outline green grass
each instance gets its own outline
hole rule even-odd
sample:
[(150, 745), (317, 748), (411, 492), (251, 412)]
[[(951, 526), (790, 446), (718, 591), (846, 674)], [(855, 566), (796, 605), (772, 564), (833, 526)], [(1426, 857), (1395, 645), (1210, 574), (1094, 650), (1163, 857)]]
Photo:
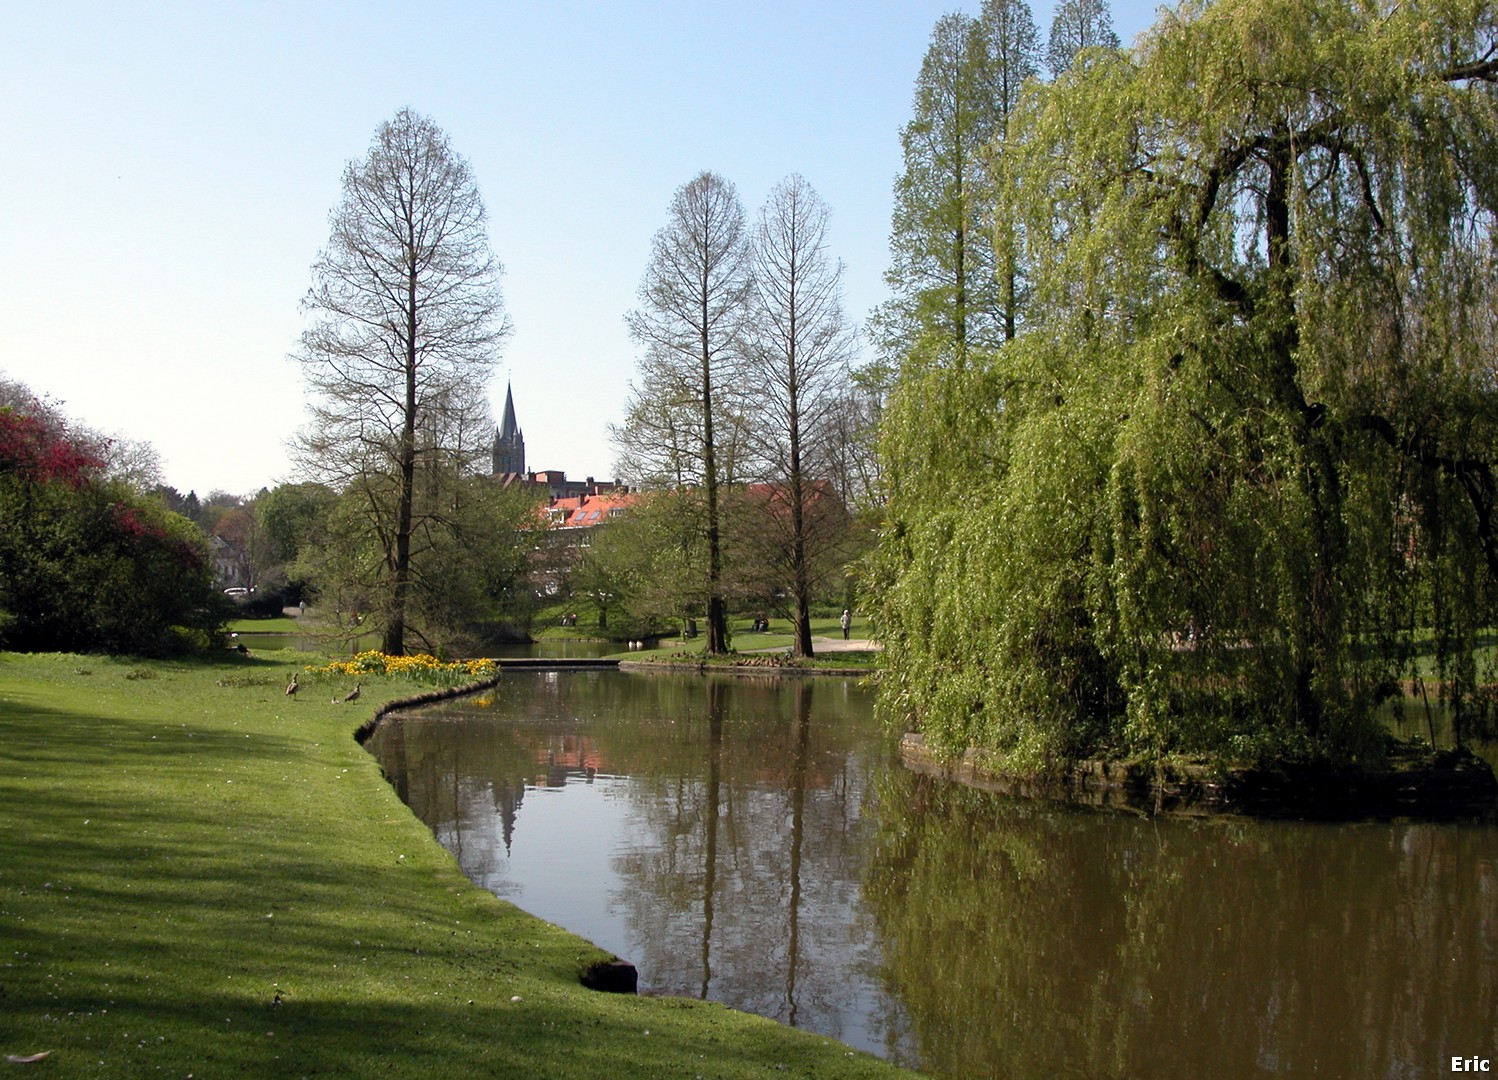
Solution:
[[(613, 631), (599, 629), (597, 625), (597, 609), (590, 601), (578, 603), (556, 603), (539, 611), (531, 623), (531, 635), (535, 640), (610, 639)], [(766, 633), (751, 630), (753, 615), (735, 614), (728, 619), (734, 647), (740, 650), (752, 650), (789, 647), (793, 641), (791, 621), (781, 618), (770, 618), (770, 631)], [(840, 640), (842, 633), (838, 616), (823, 618), (814, 617), (811, 622), (813, 636)], [(861, 616), (854, 616), (850, 632), (852, 638), (868, 638), (870, 631), (868, 620)], [(578, 615), (577, 626), (561, 626), (560, 619), (568, 612)], [(695, 643), (699, 651), (703, 621), (698, 620), (699, 637), (686, 643), (689, 649)], [(680, 631), (679, 625), (667, 638), (676, 638)]]
[[(794, 641), (791, 622), (778, 618), (769, 620), (770, 629), (766, 632), (751, 630), (752, 619), (734, 615), (729, 621), (733, 656), (712, 661), (716, 665), (732, 665), (737, 660), (790, 649)], [(700, 631), (697, 636), (684, 641), (670, 638), (663, 640), (658, 648), (618, 653), (617, 658), (650, 662), (690, 661), (701, 660), (706, 638)], [(816, 654), (808, 666), (837, 668), (872, 667), (876, 652), (838, 652), (828, 651)], [(841, 642), (842, 632), (838, 618), (812, 618), (811, 623), (815, 654), (818, 639)], [(866, 619), (854, 617), (849, 636), (857, 641), (867, 639), (871, 630)]]
[[(1431, 680), (1438, 678), (1434, 635), (1428, 630), (1416, 631), (1413, 653), (1415, 671), (1422, 679)], [(1498, 664), (1498, 633), (1491, 629), (1476, 633), (1475, 660), (1480, 679), (1487, 679)]]
[[(589, 599), (578, 599), (553, 603), (538, 610), (531, 620), (530, 634), (534, 640), (610, 639), (612, 633), (609, 629), (600, 630), (597, 624), (598, 613), (596, 605)], [(573, 613), (578, 617), (576, 626), (565, 626), (561, 624), (562, 616)]]
[(281, 688), (306, 659), (286, 652), (185, 662), (0, 654), (0, 1054), (50, 1054), (36, 1075), (126, 1077), (470, 1076), (599, 1077), (893, 1076), (897, 1069), (826, 1039), (700, 1001), (598, 995), (577, 985), (578, 966), (599, 954), (589, 943), (529, 916), (471, 884), (398, 798), (351, 734), (381, 701), (410, 692), (410, 683), (367, 678), (357, 705), (331, 705), (347, 681), (304, 677), (300, 697), (288, 700)]
[(306, 632), (311, 624), (289, 616), (278, 616), (267, 618), (240, 618), (230, 620), (226, 625), (228, 630), (241, 633), (267, 633), (288, 634)]
[[(732, 647), (740, 651), (754, 651), (763, 649), (788, 648), (794, 642), (791, 620), (776, 618), (769, 619), (769, 630), (765, 632), (752, 630), (752, 618), (736, 615), (728, 620)], [(838, 618), (812, 618), (811, 631), (814, 639), (842, 640), (842, 632)], [(850, 637), (854, 639), (867, 639), (872, 631), (866, 619), (855, 617), (850, 628)], [(678, 651), (683, 648), (701, 650), (704, 637), (704, 624), (699, 620), (697, 637), (666, 648)]]
[(856, 668), (872, 672), (878, 653), (873, 651), (854, 651), (818, 653), (809, 661), (792, 661), (785, 649), (774, 652), (731, 652), (724, 656), (709, 658), (704, 656), (703, 644), (700, 638), (684, 644), (663, 644), (660, 648), (628, 651), (610, 655), (613, 659), (650, 663), (687, 665), (695, 668), (705, 664), (712, 667), (732, 667), (758, 664), (768, 668), (776, 665), (839, 671)]

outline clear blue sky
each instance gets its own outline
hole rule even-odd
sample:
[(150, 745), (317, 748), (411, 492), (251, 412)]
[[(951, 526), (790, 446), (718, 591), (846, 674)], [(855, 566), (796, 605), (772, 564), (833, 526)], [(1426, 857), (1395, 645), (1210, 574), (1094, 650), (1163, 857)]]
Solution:
[[(833, 208), (833, 252), (847, 264), (845, 307), (858, 322), (883, 298), (892, 183), (899, 169), (898, 129), (909, 117), (913, 82), (934, 21), (949, 9), (976, 12), (978, 0), (663, 2), (87, 3), (26, 1), (8, 6), (0, 94), (8, 107), (0, 145), (0, 371), (63, 403), (70, 415), (96, 428), (152, 442), (174, 487), (248, 494), (290, 476), (284, 445), (304, 419), (300, 369), (287, 358), (303, 325), (298, 308), (348, 161), (363, 156), (376, 127), (405, 105), (433, 117), (472, 165), (490, 216), (490, 243), (505, 268), (504, 297), (514, 326), (491, 397), (498, 415), (510, 380), (532, 467), (605, 477), (613, 467), (606, 426), (617, 421), (636, 356), (622, 324), (674, 189), (704, 168), (732, 179), (750, 215), (782, 176), (800, 171)], [(1114, 0), (1114, 24), (1126, 44), (1154, 20), (1155, 3)], [(1052, 0), (1033, 3), (1043, 37), (1050, 25)]]

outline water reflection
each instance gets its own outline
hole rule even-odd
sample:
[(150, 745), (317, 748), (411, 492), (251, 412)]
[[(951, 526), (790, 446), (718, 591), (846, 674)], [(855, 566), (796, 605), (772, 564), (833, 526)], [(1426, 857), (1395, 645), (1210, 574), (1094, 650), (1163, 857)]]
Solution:
[[(1037, 1075), (1036, 1062), (1082, 1076), (1318, 1075), (1348, 1077), (1444, 1075), (1454, 1054), (1492, 1053), (1498, 1010), (1498, 885), (1493, 828), (1440, 825), (1344, 826), (1105, 817), (998, 799), (919, 777), (891, 773), (875, 801), (882, 818), (864, 892), (878, 918), (888, 972), (912, 1015), (924, 1065), (943, 1075)], [(960, 998), (939, 989), (963, 986)]]
[(676, 678), (607, 673), (545, 673), (507, 678), (483, 704), (448, 707), (384, 726), (371, 745), (401, 795), (479, 884), (636, 962), (643, 992), (711, 998), (880, 1051), (886, 1040), (869, 1026), (868, 1002), (885, 994), (874, 972), (855, 969), (873, 939), (870, 915), (856, 902), (862, 808), (873, 774), (887, 767), (888, 745), (874, 735), (867, 693), (851, 682)]
[(942, 1076), (1444, 1076), (1453, 1056), (1498, 1056), (1498, 828), (1468, 825), (1303, 825), (1281, 822), (1147, 820), (1002, 799), (905, 772), (874, 728), (865, 691), (850, 683), (682, 679), (609, 673), (556, 673), (509, 677), (490, 699), (384, 726), (374, 746), (402, 795), (479, 883), (637, 963), (643, 991), (708, 997), (830, 1035)]

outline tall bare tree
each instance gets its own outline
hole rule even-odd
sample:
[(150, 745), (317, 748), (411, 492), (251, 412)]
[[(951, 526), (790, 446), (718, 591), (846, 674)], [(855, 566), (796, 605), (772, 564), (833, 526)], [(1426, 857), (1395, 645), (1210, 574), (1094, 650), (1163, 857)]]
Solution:
[(654, 237), (651, 257), (639, 290), (641, 305), (626, 316), (631, 337), (643, 349), (639, 384), (635, 387), (624, 431), (615, 433), (622, 446), (639, 454), (654, 443), (663, 459), (679, 463), (683, 477), (688, 462), (704, 494), (707, 567), (705, 590), (708, 654), (721, 654), (727, 650), (726, 610), (723, 597), (720, 486), (724, 479), (718, 432), (730, 415), (722, 396), (732, 381), (725, 378), (738, 360), (741, 327), (750, 286), (744, 215), (733, 184), (715, 173), (703, 172), (675, 192), (665, 225)]
[(1120, 40), (1113, 28), (1111, 14), (1107, 0), (1061, 0), (1054, 13), (1047, 49), (1047, 63), (1053, 75), (1059, 76), (1069, 70), (1079, 52), (1086, 48), (1119, 48)]
[(833, 260), (827, 250), (828, 206), (804, 178), (794, 174), (778, 184), (760, 212), (753, 237), (751, 314), (745, 334), (751, 385), (757, 388), (750, 427), (772, 494), (765, 522), (771, 564), (781, 573), (790, 601), (795, 656), (812, 656), (809, 604), (827, 554), (840, 541), (845, 514), (828, 512), (835, 495), (827, 482), (830, 469), (830, 439), (855, 340), (844, 318), (841, 300), (842, 263)]
[(376, 586), (385, 652), (404, 653), (413, 573), (413, 535), (443, 525), (441, 501), (418, 499), (418, 478), (442, 461), (462, 467), (466, 456), (481, 454), (484, 440), (469, 428), (488, 424), (483, 399), (507, 327), (498, 286), (499, 267), (489, 249), (483, 204), (467, 162), (452, 149), (445, 133), (431, 120), (404, 108), (378, 129), (365, 159), (346, 165), (341, 202), (331, 211), (331, 238), (312, 266), (312, 285), (302, 304), (311, 318), (297, 354), (311, 393), (311, 422), (298, 438), (298, 459), (309, 476), (361, 497), (364, 522), (380, 553)]

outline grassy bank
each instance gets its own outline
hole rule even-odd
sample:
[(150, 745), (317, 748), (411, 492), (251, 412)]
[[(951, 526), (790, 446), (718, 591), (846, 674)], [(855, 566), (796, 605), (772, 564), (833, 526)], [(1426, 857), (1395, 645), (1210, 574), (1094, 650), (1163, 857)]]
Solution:
[(359, 703), (334, 705), (352, 680), (308, 680), (294, 701), (281, 691), (305, 657), (260, 653), (211, 661), (150, 663), (89, 657), (0, 655), (0, 1055), (50, 1054), (34, 1075), (127, 1077), (466, 1076), (893, 1076), (899, 1071), (834, 1042), (704, 1002), (597, 995), (577, 985), (578, 964), (598, 955), (588, 944), (475, 888), (400, 801), (350, 734), (383, 700), (412, 693), (410, 682), (366, 678)]
[(291, 634), (308, 632), (309, 628), (315, 626), (315, 620), (310, 616), (305, 619), (283, 616), (263, 618), (238, 618), (230, 620), (225, 627), (229, 630), (240, 633), (262, 633)]
[[(801, 667), (871, 667), (878, 650), (869, 640), (870, 626), (865, 618), (852, 619), (849, 642), (844, 642), (839, 618), (812, 618), (811, 623), (815, 656), (811, 661), (801, 661)], [(736, 617), (729, 620), (731, 657), (714, 663), (728, 665), (746, 658), (789, 652), (794, 642), (794, 631), (791, 623), (783, 618), (770, 619), (766, 630), (754, 630), (752, 620)], [(691, 661), (701, 657), (705, 646), (705, 635), (700, 632), (690, 639), (670, 638), (659, 641), (657, 647), (618, 654), (621, 658), (648, 661)]]
[(823, 671), (841, 673), (873, 674), (878, 653), (871, 649), (819, 653), (809, 660), (788, 656), (788, 645), (776, 651), (733, 652), (723, 656), (709, 657), (704, 654), (703, 643), (700, 637), (691, 641), (663, 643), (659, 648), (630, 651), (613, 654), (620, 661), (636, 664), (679, 667), (695, 670), (705, 668), (730, 670), (747, 669), (770, 671)]
[[(552, 605), (538, 614), (531, 627), (531, 636), (537, 640), (611, 639), (611, 632), (598, 629), (596, 609), (565, 604)], [(754, 617), (742, 613), (730, 616), (728, 624), (733, 646), (741, 650), (787, 647), (793, 642), (793, 627), (791, 621), (777, 616), (768, 620), (768, 632), (753, 630)], [(839, 616), (811, 618), (811, 631), (814, 637), (840, 641), (842, 634)], [(852, 617), (850, 633), (854, 639), (866, 639), (871, 631), (868, 619), (861, 615)], [(577, 626), (565, 626), (560, 623), (561, 616), (569, 611), (578, 615)], [(704, 624), (699, 619), (697, 643), (699, 649)], [(681, 627), (677, 625), (666, 637), (678, 637)]]

